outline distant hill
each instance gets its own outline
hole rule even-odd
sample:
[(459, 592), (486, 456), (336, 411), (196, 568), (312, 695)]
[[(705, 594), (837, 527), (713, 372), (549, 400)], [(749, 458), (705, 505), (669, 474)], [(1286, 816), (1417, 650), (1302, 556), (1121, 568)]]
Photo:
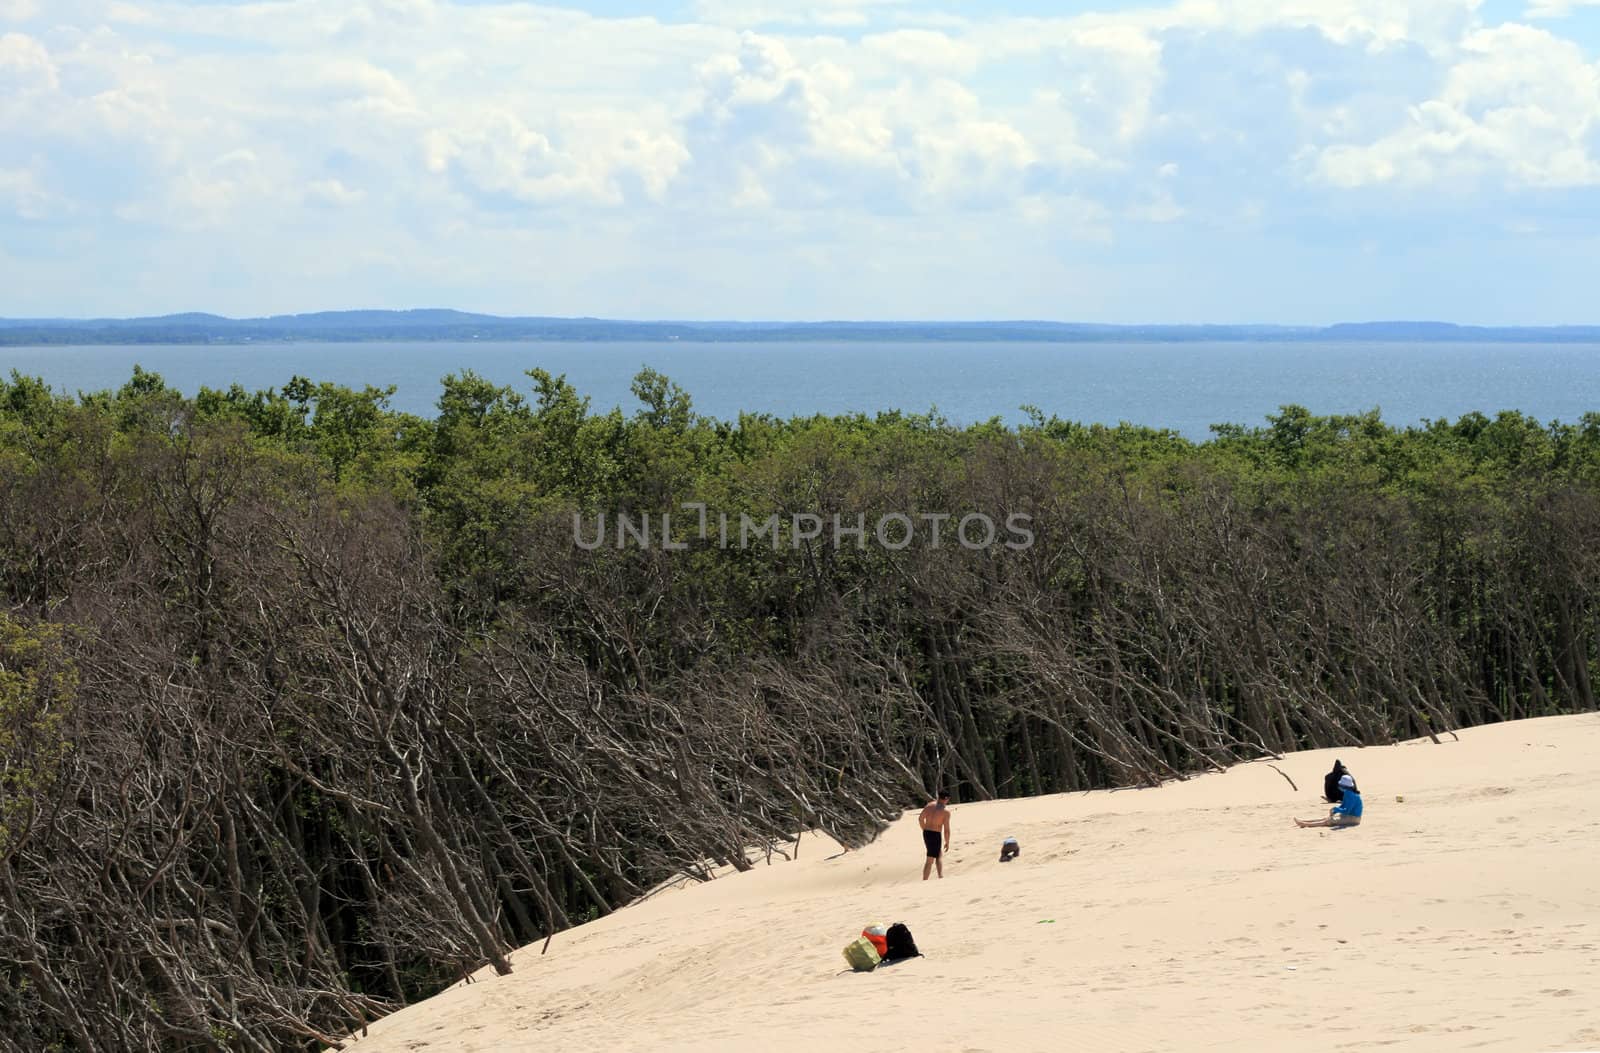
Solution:
[(1514, 327), (1475, 327), (1428, 321), (1392, 321), (1388, 322), (1340, 323), (1319, 330), (1317, 338), (1331, 340), (1392, 341), (1418, 341), (1435, 342), (1458, 341), (1521, 342), (1592, 342), (1600, 338), (1600, 326)]
[(949, 322), (873, 321), (786, 322), (710, 321), (677, 322), (545, 317), (506, 317), (441, 309), (357, 310), (233, 319), (204, 312), (129, 319), (0, 319), (0, 345), (178, 344), (303, 342), (418, 341), (615, 341), (770, 342), (806, 340), (1040, 342), (1358, 341), (1375, 342), (1425, 342), (1456, 341), (1549, 343), (1600, 342), (1600, 326), (1526, 327), (1475, 327), (1425, 321), (1342, 323), (1326, 327), (1253, 325), (1113, 325), (1029, 320)]

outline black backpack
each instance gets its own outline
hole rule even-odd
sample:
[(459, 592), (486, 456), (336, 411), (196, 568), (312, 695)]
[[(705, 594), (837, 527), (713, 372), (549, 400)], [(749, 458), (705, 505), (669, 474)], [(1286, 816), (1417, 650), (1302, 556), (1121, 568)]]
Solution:
[(918, 949), (907, 926), (902, 923), (895, 923), (888, 928), (886, 935), (886, 952), (884, 956), (886, 962), (909, 958), (920, 957), (921, 953)]

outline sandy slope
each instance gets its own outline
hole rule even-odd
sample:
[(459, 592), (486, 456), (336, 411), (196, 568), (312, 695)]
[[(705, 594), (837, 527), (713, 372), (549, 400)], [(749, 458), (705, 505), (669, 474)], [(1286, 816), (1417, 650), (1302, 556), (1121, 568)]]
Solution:
[[(863, 852), (839, 853), (820, 838), (806, 840), (799, 860), (668, 893), (556, 938), (544, 958), (536, 945), (514, 955), (515, 974), (458, 987), (379, 1022), (349, 1048), (360, 1053), (407, 1050), (828, 1049), (1044, 1050), (1371, 1049), (1600, 1050), (1600, 714), (1468, 729), (1457, 742), (1300, 753), (1278, 763), (1300, 790), (1262, 762), (1164, 787), (958, 806), (952, 816), (955, 839), (944, 882), (920, 883), (921, 844), (912, 812)], [(840, 948), (865, 922), (905, 920), (927, 956), (870, 974), (845, 974)], [(1297, 830), (1290, 818), (1324, 814), (1316, 795), (1336, 754), (1356, 773), (1368, 802), (1365, 824), (1351, 831)], [(1024, 855), (1005, 866), (995, 861), (1002, 836), (1018, 836)]]

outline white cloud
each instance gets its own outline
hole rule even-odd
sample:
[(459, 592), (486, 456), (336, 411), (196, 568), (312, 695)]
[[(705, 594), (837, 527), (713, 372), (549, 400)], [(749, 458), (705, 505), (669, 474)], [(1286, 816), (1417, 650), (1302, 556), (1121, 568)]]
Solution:
[(568, 113), (544, 131), (531, 126), (510, 108), (482, 111), (453, 126), (433, 128), (423, 139), (423, 150), (429, 172), (457, 176), (476, 193), (539, 205), (566, 201), (618, 206), (627, 202), (627, 181), (637, 181), (645, 197), (660, 198), (689, 155), (672, 135), (631, 125), (627, 115), (593, 110)]
[[(1076, 172), (1157, 167), (1134, 156), (1162, 118), (1156, 107), (1171, 85), (1164, 54), (1173, 33), (1258, 34), (1274, 27), (1309, 28), (1357, 50), (1408, 40), (1438, 47), (1471, 16), (1468, 0), (1425, 0), (1397, 7), (1384, 0), (1194, 0), (1118, 14), (952, 21), (941, 28), (888, 28), (852, 39), (804, 35), (733, 35), (727, 27), (753, 21), (813, 25), (845, 18), (902, 19), (915, 14), (899, 0), (816, 0), (796, 6), (706, 0), (697, 9), (709, 25), (670, 25), (650, 19), (598, 19), (573, 11), (511, 3), (459, 5), (443, 0), (361, 0), (333, 7), (319, 0), (267, 0), (231, 5), (67, 1), (89, 22), (94, 11), (110, 20), (88, 37), (75, 30), (72, 61), (80, 74), (108, 81), (98, 92), (78, 95), (67, 116), (112, 130), (171, 176), (214, 189), (192, 192), (215, 208), (244, 199), (248, 183), (220, 193), (186, 158), (191, 141), (226, 146), (276, 145), (273, 164), (292, 186), (324, 185), (343, 176), (323, 169), (319, 153), (342, 152), (386, 172), (396, 198), (455, 208), (485, 207), (501, 222), (506, 205), (619, 208), (643, 202), (778, 208), (853, 207), (879, 211), (970, 206), (988, 208), (1028, 194), (1075, 193)], [(29, 37), (10, 45), (4, 74), (37, 92), (60, 83), (49, 53)], [(195, 38), (239, 42), (245, 49), (195, 50)], [(1127, 188), (1140, 201), (1156, 193), (1148, 186)], [(131, 41), (109, 26), (139, 27)], [(190, 34), (182, 46), (164, 38)]]
[(1600, 162), (1588, 153), (1592, 135), (1600, 126), (1600, 65), (1588, 63), (1576, 44), (1525, 26), (1505, 25), (1474, 33), (1462, 42), (1460, 58), (1447, 71), (1439, 95), (1412, 106), (1402, 127), (1370, 144), (1334, 144), (1317, 153), (1315, 173), (1334, 186), (1351, 187), (1388, 183), (1463, 189), (1486, 177), (1531, 187), (1570, 187), (1600, 184)]
[(313, 180), (306, 188), (306, 200), (310, 203), (332, 207), (344, 207), (357, 204), (366, 199), (365, 191), (347, 186), (340, 180), (336, 179)]
[(891, 213), (967, 207), (991, 208), (1025, 194), (1024, 178), (1035, 164), (1070, 154), (1070, 138), (1029, 135), (1017, 123), (1022, 114), (1005, 114), (987, 107), (981, 98), (957, 79), (925, 72), (912, 78), (891, 73), (869, 63), (852, 70), (830, 56), (803, 60), (776, 38), (747, 33), (738, 52), (715, 57), (701, 67), (702, 98), (688, 125), (688, 144), (695, 159), (691, 174), (705, 186), (722, 186), (745, 207), (758, 201), (778, 207), (852, 207)]
[(1525, 11), (1525, 17), (1536, 20), (1562, 18), (1567, 16), (1584, 7), (1600, 7), (1600, 0), (1530, 0)]
[[(1595, 66), (1572, 39), (1523, 25), (1485, 25), (1475, 0), (1153, 0), (1147, 8), (1057, 17), (979, 17), (973, 4), (939, 15), (907, 0), (701, 0), (692, 22), (610, 18), (511, 0), (251, 0), (241, 3), (147, 0), (0, 0), (0, 19), (28, 19), (0, 38), (0, 241), (7, 215), (77, 223), (84, 243), (127, 237), (193, 246), (214, 238), (249, 249), (262, 265), (372, 246), (339, 271), (348, 280), (508, 283), (509, 259), (559, 259), (563, 273), (548, 286), (580, 291), (620, 272), (617, 260), (705, 241), (707, 264), (765, 253), (817, 271), (818, 288), (835, 288), (823, 269), (893, 248), (925, 252), (925, 230), (987, 231), (1047, 274), (1046, 256), (1116, 243), (1125, 229), (1147, 239), (1226, 229), (1274, 230), (1329, 203), (1421, 190), (1436, 198), (1501, 194), (1536, 203), (1550, 189), (1596, 186), (1600, 128)], [(1530, 15), (1594, 0), (1533, 0)], [(656, 273), (662, 288), (687, 289), (687, 279)], [(860, 266), (859, 281), (896, 268)]]
[(1150, 199), (1134, 205), (1127, 214), (1132, 218), (1152, 223), (1172, 223), (1186, 216), (1186, 210), (1176, 202), (1171, 193), (1163, 190), (1156, 193)]
[(417, 114), (419, 110), (413, 94), (403, 82), (391, 72), (359, 59), (331, 61), (316, 69), (309, 81), (296, 85), (296, 92), (304, 92), (328, 104), (346, 106), (378, 116), (403, 117)]
[(10, 96), (14, 98), (53, 91), (59, 86), (58, 70), (48, 51), (40, 41), (24, 34), (12, 32), (0, 36), (0, 99)]
[(695, 7), (697, 16), (706, 23), (734, 27), (763, 27), (787, 25), (846, 28), (866, 25), (883, 10), (907, 6), (910, 0), (697, 0)]
[(879, 54), (887, 61), (904, 70), (925, 70), (942, 74), (964, 75), (974, 73), (980, 61), (980, 52), (972, 43), (952, 37), (946, 33), (929, 29), (901, 29), (864, 37), (860, 43), (867, 51)]
[(8, 214), (24, 220), (41, 220), (49, 217), (64, 206), (58, 196), (47, 190), (36, 170), (29, 168), (8, 169), (0, 166), (0, 220)]

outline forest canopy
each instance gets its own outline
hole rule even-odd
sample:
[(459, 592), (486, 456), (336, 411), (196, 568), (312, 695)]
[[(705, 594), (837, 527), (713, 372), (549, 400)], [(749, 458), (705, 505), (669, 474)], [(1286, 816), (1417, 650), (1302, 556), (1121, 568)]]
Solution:
[[(1082, 425), (1033, 412), (1027, 425), (955, 425), (934, 415), (703, 418), (671, 380), (647, 369), (634, 382), (639, 411), (597, 413), (564, 378), (534, 369), (520, 391), (465, 373), (444, 378), (434, 418), (392, 411), (389, 390), (291, 380), (280, 389), (176, 391), (140, 369), (118, 390), (67, 397), (26, 376), (0, 381), (0, 1049), (314, 1049), (485, 964), (508, 971), (507, 951), (618, 908), (670, 877), (762, 865), (814, 828), (856, 847), (938, 787), (966, 800), (1150, 784), (1295, 749), (1443, 736), (1461, 726), (1594, 708), (1595, 615), (1600, 594), (1600, 414), (1548, 425), (1511, 411), (1395, 428), (1371, 414), (1325, 417), (1288, 405), (1260, 426), (1218, 425), (1205, 443), (1147, 427)], [(728, 545), (685, 529), (680, 548), (575, 544), (574, 520), (668, 515), (688, 525), (687, 504), (738, 517), (1028, 516), (1028, 546), (836, 544), (830, 533), (775, 545)]]

